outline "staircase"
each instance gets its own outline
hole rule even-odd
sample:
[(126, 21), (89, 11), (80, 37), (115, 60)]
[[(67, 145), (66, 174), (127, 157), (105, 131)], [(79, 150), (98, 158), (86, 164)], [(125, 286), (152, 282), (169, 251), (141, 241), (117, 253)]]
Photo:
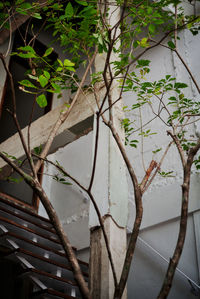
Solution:
[[(0, 192), (0, 272), (1, 276), (0, 281), (0, 291), (2, 299), (26, 299), (33, 298), (37, 299), (54, 298), (64, 298), (68, 299), (81, 298), (81, 295), (76, 281), (75, 281), (71, 266), (63, 250), (57, 235), (49, 219), (44, 218), (14, 202), (6, 199)], [(80, 260), (79, 263), (86, 281), (88, 280), (88, 264)]]

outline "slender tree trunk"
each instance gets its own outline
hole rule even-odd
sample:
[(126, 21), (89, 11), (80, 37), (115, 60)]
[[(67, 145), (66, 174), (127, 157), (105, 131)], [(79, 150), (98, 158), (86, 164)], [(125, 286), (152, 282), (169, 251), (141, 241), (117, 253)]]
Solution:
[(167, 298), (171, 288), (175, 272), (181, 256), (185, 240), (186, 233), (187, 227), (188, 214), (189, 192), (190, 185), (191, 169), (193, 162), (195, 154), (197, 153), (200, 147), (200, 138), (198, 141), (196, 145), (190, 149), (186, 162), (184, 158), (184, 154), (179, 142), (175, 137), (170, 134), (174, 140), (178, 149), (179, 153), (182, 158), (183, 169), (183, 173), (182, 196), (182, 202), (181, 215), (179, 231), (176, 247), (174, 251), (173, 257), (171, 258), (163, 284), (157, 299), (163, 299)]
[(181, 256), (185, 240), (186, 232), (187, 228), (188, 208), (189, 193), (190, 177), (190, 173), (188, 173), (186, 178), (184, 178), (184, 182), (182, 186), (182, 205), (181, 216), (179, 232), (178, 238), (175, 250), (173, 256), (170, 260), (170, 261), (164, 281), (162, 287), (158, 296), (157, 299), (162, 299), (167, 298), (168, 295), (171, 288), (173, 279), (176, 269), (177, 266)]
[(45, 192), (37, 179), (33, 178), (27, 174), (17, 166), (8, 158), (2, 153), (0, 151), (0, 157), (4, 159), (13, 169), (23, 177), (25, 181), (36, 193), (39, 197), (46, 211), (53, 226), (57, 233), (64, 250), (71, 264), (73, 273), (79, 287), (81, 294), (84, 299), (91, 299), (89, 290), (85, 280), (83, 276), (79, 265), (76, 256), (70, 243), (63, 229), (56, 212), (54, 209)]

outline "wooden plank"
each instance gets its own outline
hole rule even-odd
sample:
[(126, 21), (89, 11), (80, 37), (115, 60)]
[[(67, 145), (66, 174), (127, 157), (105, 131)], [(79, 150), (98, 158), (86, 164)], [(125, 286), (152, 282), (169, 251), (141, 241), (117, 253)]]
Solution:
[(38, 216), (44, 221), (46, 221), (50, 223), (50, 220), (41, 216), (39, 216), (40, 215), (36, 214), (36, 210), (30, 205), (15, 198), (14, 197), (4, 193), (0, 192), (0, 202), (2, 202), (13, 207), (18, 210), (20, 210), (33, 216), (34, 217), (38, 217)]
[(50, 232), (52, 234), (56, 234), (55, 230), (52, 228), (47, 227), (42, 225), (38, 222), (34, 221), (27, 217), (24, 217), (23, 215), (15, 213), (16, 212), (7, 209), (1, 206), (0, 207), (0, 212), (2, 211), (13, 216), (14, 217), (18, 218), (26, 222), (26, 223), (30, 223), (38, 227), (43, 230)]
[[(56, 255), (60, 256), (64, 258), (67, 258), (65, 253), (63, 253), (55, 249), (50, 247), (45, 244), (42, 244), (38, 242), (35, 242), (30, 239), (28, 239), (25, 237), (16, 233), (9, 231), (7, 232), (6, 232), (1, 235), (0, 234), (0, 238), (9, 236), (22, 241), (30, 244), (31, 246), (40, 248), (46, 251), (51, 252)], [(79, 262), (86, 266), (88, 266), (88, 264), (84, 262), (80, 261)]]
[(77, 283), (74, 281), (69, 280), (65, 278), (57, 276), (47, 272), (33, 268), (32, 268), (25, 270), (24, 273), (27, 272), (32, 272), (39, 275), (40, 276), (52, 279), (68, 284), (73, 286), (77, 286)]
[(39, 233), (39, 232), (24, 226), (4, 217), (0, 216), (0, 222), (8, 223), (9, 224), (14, 226), (18, 228), (26, 231), (33, 234), (38, 235), (38, 236), (50, 241), (57, 244), (61, 246), (61, 244), (59, 240), (58, 239), (57, 237), (55, 240), (54, 236), (52, 239), (50, 236), (43, 234)]
[[(49, 258), (44, 257), (33, 252), (31, 252), (22, 248), (19, 248), (17, 251), (23, 254), (37, 259), (42, 261), (53, 265), (62, 269), (64, 269), (72, 272), (72, 271), (71, 267), (68, 266), (56, 261)], [(86, 277), (88, 277), (88, 273), (82, 271), (83, 275)], [(34, 263), (33, 264), (34, 266)], [(75, 284), (75, 281), (74, 282)]]
[(66, 294), (60, 292), (53, 289), (49, 289), (49, 288), (47, 289), (33, 293), (32, 297), (30, 298), (41, 298), (41, 295), (50, 294), (48, 295), (56, 296), (56, 298), (61, 297), (59, 298), (70, 299), (75, 299), (78, 297), (73, 297)]

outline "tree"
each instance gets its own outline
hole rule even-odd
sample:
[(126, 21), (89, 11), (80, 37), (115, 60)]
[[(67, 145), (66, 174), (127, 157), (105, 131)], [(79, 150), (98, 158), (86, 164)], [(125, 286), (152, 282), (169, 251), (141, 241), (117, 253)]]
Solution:
[[(11, 32), (28, 19), (27, 31), (33, 19), (40, 19), (41, 27), (29, 42), (24, 36), (24, 45), (12, 54), (20, 57), (28, 61), (30, 69), (20, 83), (21, 88), (28, 94), (35, 94), (34, 102), (44, 108), (47, 104), (46, 92), (62, 96), (62, 90), (69, 89), (75, 94), (72, 101), (60, 114), (50, 134), (47, 142), (41, 151), (34, 152), (30, 147), (30, 135), (31, 119), (30, 117), (28, 144), (27, 145), (17, 118), (15, 91), (12, 74), (7, 65), (5, 59), (10, 49), (0, 55), (3, 66), (6, 71), (10, 81), (12, 93), (13, 110), (9, 112), (13, 118), (19, 134), (30, 169), (28, 173), (23, 170), (23, 164), (7, 153), (0, 152), (0, 157), (14, 169), (38, 195), (48, 214), (59, 236), (65, 251), (72, 265), (74, 274), (84, 298), (90, 298), (90, 292), (85, 282), (70, 243), (61, 226), (59, 220), (40, 183), (37, 176), (40, 166), (45, 161), (51, 145), (61, 124), (67, 119), (81, 93), (86, 94), (91, 91), (95, 96), (98, 108), (96, 114), (95, 150), (91, 177), (89, 187), (84, 187), (67, 173), (59, 163), (53, 165), (60, 171), (61, 176), (57, 179), (62, 183), (67, 183), (67, 178), (71, 179), (76, 185), (87, 193), (95, 208), (104, 237), (113, 274), (115, 289), (113, 298), (121, 298), (125, 287), (141, 224), (143, 212), (142, 198), (144, 193), (150, 185), (157, 174), (164, 176), (170, 176), (171, 172), (161, 171), (161, 165), (170, 147), (174, 144), (178, 151), (183, 170), (182, 201), (180, 228), (176, 248), (172, 257), (160, 292), (157, 298), (167, 298), (183, 247), (186, 232), (191, 168), (194, 163), (199, 170), (200, 164), (200, 158), (195, 157), (200, 147), (199, 135), (191, 141), (188, 134), (199, 113), (199, 102), (186, 97), (182, 91), (188, 86), (183, 82), (178, 82), (170, 74), (165, 74), (160, 80), (152, 82), (145, 78), (150, 71), (150, 61), (143, 58), (152, 49), (158, 46), (162, 46), (175, 53), (187, 71), (198, 93), (200, 89), (191, 70), (179, 53), (179, 39), (181, 30), (190, 30), (195, 36), (199, 29), (199, 18), (196, 14), (194, 2), (194, 15), (186, 15), (180, 1), (161, 0), (156, 2), (142, 1), (80, 1), (35, 1), (31, 3), (22, 0), (8, 2), (0, 2), (0, 6), (2, 10), (1, 19), (2, 36), (8, 34), (12, 40)], [(120, 280), (117, 279), (114, 263), (103, 221), (92, 190), (96, 168), (96, 160), (99, 143), (99, 125), (101, 120), (109, 129), (112, 134), (126, 165), (133, 186), (136, 209), (136, 215)], [(127, 154), (125, 145), (137, 148), (139, 142), (137, 137), (132, 140), (132, 135), (138, 131), (130, 118), (124, 117), (121, 123), (125, 133), (125, 140), (120, 136), (115, 117), (115, 108), (121, 100), (124, 92), (131, 92), (136, 95), (131, 107), (124, 107), (125, 111), (136, 111), (139, 115), (145, 109), (150, 108), (151, 117), (145, 124), (139, 125), (139, 135), (142, 140), (154, 134), (148, 126), (155, 118), (160, 120), (165, 126), (165, 132), (172, 138), (159, 161), (151, 160), (148, 169), (144, 168), (144, 177), (140, 182)], [(42, 28), (51, 30), (52, 35), (70, 55), (70, 59), (61, 60), (57, 59), (52, 65), (49, 61), (53, 48), (49, 47), (42, 55), (37, 53), (34, 44), (36, 38)], [(100, 54), (103, 59), (103, 64), (100, 70), (95, 71), (93, 65)], [(78, 78), (77, 71), (82, 64), (86, 69), (82, 78)], [(118, 96), (114, 99), (112, 91), (114, 87), (118, 89)], [(15, 17), (21, 15), (21, 22), (15, 22)], [(103, 97), (99, 100), (99, 91), (103, 89)], [(90, 76), (90, 82), (86, 84), (87, 77)], [(154, 155), (161, 150), (156, 148)]]

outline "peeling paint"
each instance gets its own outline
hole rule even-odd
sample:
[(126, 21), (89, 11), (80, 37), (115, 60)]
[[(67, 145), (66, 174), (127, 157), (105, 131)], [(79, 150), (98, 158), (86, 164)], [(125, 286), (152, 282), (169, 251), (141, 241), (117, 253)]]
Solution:
[(89, 213), (88, 209), (86, 210), (84, 210), (79, 213), (80, 214), (75, 214), (67, 218), (68, 219), (61, 220), (61, 223), (62, 225), (71, 224), (71, 223), (80, 221), (82, 219), (87, 218), (89, 217)]

